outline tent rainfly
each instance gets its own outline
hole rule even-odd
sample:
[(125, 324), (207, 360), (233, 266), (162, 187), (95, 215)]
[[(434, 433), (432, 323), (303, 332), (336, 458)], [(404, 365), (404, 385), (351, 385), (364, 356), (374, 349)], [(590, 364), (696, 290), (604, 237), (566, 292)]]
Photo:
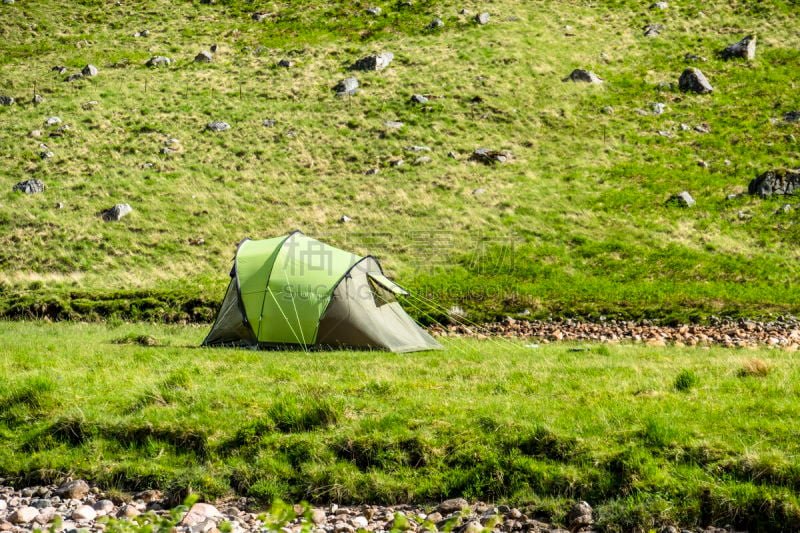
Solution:
[(409, 317), (400, 305), (395, 296), (408, 293), (385, 276), (377, 260), (371, 256), (362, 257), (330, 246), (296, 231), (286, 236), (263, 240), (246, 239), (240, 243), (235, 256), (230, 283), (214, 324), (203, 342), (203, 346), (232, 346), (265, 347), (299, 346), (306, 349), (328, 346), (381, 349), (397, 352), (410, 352), (443, 348)]

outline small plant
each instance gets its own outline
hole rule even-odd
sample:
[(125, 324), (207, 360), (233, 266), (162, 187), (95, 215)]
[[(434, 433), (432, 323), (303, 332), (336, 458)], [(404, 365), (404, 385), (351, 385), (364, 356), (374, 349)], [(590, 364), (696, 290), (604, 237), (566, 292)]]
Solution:
[(683, 369), (677, 376), (673, 385), (676, 391), (687, 392), (699, 384), (699, 378), (694, 371)]
[(160, 346), (160, 342), (151, 336), (147, 335), (139, 335), (132, 333), (129, 334), (111, 341), (114, 344), (131, 344), (143, 346)]
[(740, 377), (766, 377), (770, 371), (770, 367), (762, 360), (758, 358), (752, 358), (743, 362), (742, 366), (739, 370), (737, 375)]

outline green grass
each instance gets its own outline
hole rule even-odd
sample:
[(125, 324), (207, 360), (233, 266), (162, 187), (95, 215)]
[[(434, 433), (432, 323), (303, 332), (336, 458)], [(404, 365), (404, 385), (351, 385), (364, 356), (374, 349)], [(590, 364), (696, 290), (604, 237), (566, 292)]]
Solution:
[[(271, 500), (354, 503), (429, 503), (456, 496), (510, 503), (562, 524), (572, 501), (589, 500), (606, 532), (668, 523), (703, 526), (732, 524), (754, 531), (796, 530), (800, 523), (800, 468), (795, 426), (800, 365), (790, 353), (773, 349), (749, 350), (604, 345), (577, 352), (562, 343), (527, 349), (522, 342), (445, 339), (446, 350), (405, 355), (376, 352), (268, 352), (197, 348), (206, 328), (141, 324), (50, 324), (39, 322), (0, 322), (0, 439), (0, 475), (24, 483), (56, 480), (68, 475), (88, 478), (106, 487), (127, 492), (151, 486), (164, 489), (178, 502), (191, 490), (211, 499), (235, 493), (253, 497), (266, 506)], [(743, 362), (757, 360), (770, 371), (758, 377), (742, 374)], [(679, 387), (680, 376), (692, 376), (689, 387)]]
[[(484, 5), (425, 0), (405, 9), (380, 1), (381, 17), (365, 15), (367, 4), (298, 2), (290, 3), (223, 1), (211, 6), (187, 1), (144, 0), (133, 5), (107, 6), (103, 3), (26, 1), (0, 7), (0, 93), (17, 97), (19, 104), (0, 108), (0, 163), (3, 169), (0, 217), (0, 315), (15, 317), (160, 319), (204, 321), (220, 300), (236, 244), (244, 237), (263, 238), (300, 228), (335, 245), (374, 255), (402, 282), (448, 306), (458, 304), (480, 319), (529, 310), (534, 317), (565, 316), (702, 320), (712, 314), (759, 316), (797, 311), (798, 210), (774, 214), (786, 200), (725, 196), (745, 191), (749, 180), (766, 169), (798, 166), (798, 125), (769, 120), (797, 108), (795, 75), (800, 39), (791, 27), (797, 3), (778, 0), (756, 3), (707, 2), (702, 9), (680, 0), (662, 12), (626, 2), (567, 2), (500, 0)], [(336, 99), (331, 88), (360, 56), (386, 50), (396, 55), (388, 70), (357, 74), (364, 92), (353, 98)], [(687, 64), (686, 52), (709, 58), (699, 65), (716, 89), (713, 95), (685, 95), (671, 87)], [(720, 61), (714, 52), (755, 29), (759, 36), (756, 61)], [(466, 159), (478, 147), (511, 150), (514, 161), (489, 167)], [(98, 77), (67, 83), (50, 68), (60, 63), (75, 72), (88, 62), (100, 68)], [(560, 82), (575, 67), (591, 68), (607, 81), (599, 87)], [(129, 202), (135, 211), (119, 223), (102, 223), (97, 213), (118, 202)], [(44, 180), (48, 190), (32, 197), (10, 192), (14, 183), (32, 177)], [(42, 121), (56, 114), (73, 128), (62, 137), (50, 139)], [(692, 210), (665, 205), (666, 198), (686, 188), (698, 201)], [(417, 166), (405, 149), (414, 144), (431, 146), (431, 164)], [(193, 65), (193, 55), (215, 43), (220, 47), (213, 64)], [(168, 68), (148, 69), (143, 63), (157, 53), (179, 60)], [(491, 23), (480, 27), (458, 10), (490, 11)], [(210, 120), (227, 120), (233, 129), (217, 135), (202, 130)], [(666, 25), (660, 38), (643, 38), (641, 26), (655, 22)], [(639, 116), (652, 101), (668, 105), (664, 116)], [(414, 92), (442, 96), (422, 106), (408, 102)], [(712, 133), (681, 132), (678, 124), (709, 124)], [(165, 139), (179, 138), (178, 154), (160, 155)], [(39, 143), (45, 142), (56, 157), (41, 161)], [(261, 24), (249, 18), (254, 10), (274, 14)], [(433, 32), (424, 28), (437, 15), (446, 26)], [(397, 132), (382, 126), (389, 119), (406, 124)], [(283, 57), (297, 62), (290, 70), (274, 66)], [(46, 98), (38, 107), (29, 103), (34, 90)], [(260, 126), (267, 117), (277, 120), (273, 129)], [(132, 36), (143, 28), (152, 32), (146, 39)], [(670, 140), (655, 134), (660, 129), (675, 133)], [(152, 297), (145, 311), (134, 301)], [(402, 157), (407, 164), (394, 168), (389, 162)], [(337, 223), (344, 213), (354, 222)]]

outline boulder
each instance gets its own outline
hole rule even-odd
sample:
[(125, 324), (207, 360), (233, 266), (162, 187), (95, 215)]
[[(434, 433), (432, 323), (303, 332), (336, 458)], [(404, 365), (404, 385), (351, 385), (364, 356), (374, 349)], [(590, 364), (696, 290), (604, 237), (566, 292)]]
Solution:
[(365, 57), (358, 60), (351, 66), (351, 70), (370, 71), (378, 71), (388, 66), (394, 58), (394, 55), (390, 52), (383, 52), (379, 54), (373, 54)]
[(203, 503), (195, 503), (189, 510), (179, 523), (179, 525), (189, 527), (207, 520), (218, 522), (224, 518), (217, 508), (209, 504)]
[(13, 97), (5, 95), (0, 95), (0, 105), (6, 106), (10, 106), (14, 104), (15, 103), (15, 99)]
[(213, 58), (213, 54), (209, 51), (205, 51), (205, 50), (198, 53), (195, 57), (193, 61), (200, 63), (208, 63), (212, 62)]
[(9, 515), (8, 518), (9, 521), (14, 524), (25, 524), (29, 523), (35, 519), (39, 514), (39, 510), (35, 508), (28, 506), (23, 506), (18, 508)]
[(80, 505), (72, 512), (71, 517), (73, 520), (80, 521), (87, 521), (94, 520), (97, 515), (97, 511), (88, 505)]
[(103, 211), (101, 214), (102, 219), (107, 222), (118, 221), (122, 218), (133, 211), (130, 205), (126, 203), (121, 204), (117, 204), (107, 210)]
[(159, 56), (157, 55), (152, 57), (145, 64), (146, 66), (151, 67), (156, 67), (164, 65), (169, 65), (173, 62), (170, 58), (163, 56)]
[(680, 193), (672, 196), (667, 200), (667, 204), (672, 204), (677, 205), (681, 207), (693, 207), (696, 203), (692, 196), (686, 191)]
[(294, 66), (294, 62), (290, 60), (285, 59), (281, 59), (277, 64), (277, 66), (284, 68), (290, 68)]
[(512, 159), (512, 155), (509, 151), (503, 150), (492, 150), (484, 148), (477, 149), (470, 155), (469, 160), (479, 162), (486, 164), (503, 163)]
[(411, 100), (412, 103), (424, 103), (428, 102), (428, 98), (424, 95), (420, 94), (413, 94), (410, 100)]
[(442, 501), (435, 510), (445, 516), (455, 513), (459, 512), (468, 507), (469, 507), (469, 502), (463, 498), (455, 498)]
[(81, 79), (85, 76), (81, 73), (75, 73), (68, 76), (65, 81), (70, 82)]
[(434, 18), (427, 26), (428, 29), (435, 29), (440, 28), (444, 26), (444, 22), (439, 18)]
[(62, 498), (78, 499), (82, 498), (88, 494), (90, 490), (90, 488), (87, 482), (81, 479), (77, 479), (65, 483), (55, 490), (54, 494)]
[(383, 10), (379, 7), (371, 7), (367, 9), (366, 8), (366, 13), (370, 15), (377, 16), (381, 14)]
[(337, 84), (334, 88), (335, 91), (337, 91), (337, 96), (351, 95), (355, 95), (359, 90), (359, 83), (357, 79), (353, 77), (349, 77), (351, 78), (346, 78), (337, 83)]
[(484, 12), (475, 16), (475, 20), (477, 24), (482, 25), (488, 24), (488, 23), (490, 19), (490, 14), (486, 12)]
[(258, 12), (257, 13), (253, 13), (251, 16), (252, 20), (253, 20), (257, 22), (261, 22), (269, 17), (269, 13)]
[(679, 89), (684, 92), (693, 92), (701, 94), (711, 93), (713, 88), (703, 73), (698, 69), (694, 67), (689, 67), (684, 70), (679, 79)]
[(567, 518), (570, 526), (570, 530), (575, 531), (583, 527), (590, 526), (593, 522), (593, 511), (590, 505), (586, 501), (582, 501), (575, 504), (570, 511)]
[(31, 102), (35, 104), (33, 105), (38, 105), (44, 102), (45, 101), (44, 97), (39, 94), (34, 94), (34, 96)]
[(783, 118), (785, 122), (791, 123), (800, 122), (800, 111), (792, 111), (784, 113)]
[(61, 123), (63, 121), (57, 116), (52, 116), (47, 119), (44, 123), (45, 125), (50, 126)]
[(741, 40), (728, 46), (720, 52), (720, 56), (724, 59), (741, 58), (749, 60), (755, 59), (756, 41), (757, 39), (755, 35), (748, 35)]
[(82, 75), (88, 77), (92, 77), (97, 75), (99, 71), (98, 70), (94, 65), (88, 64), (81, 71)]
[(603, 80), (593, 72), (583, 69), (574, 69), (569, 76), (563, 79), (562, 81), (567, 82), (567, 81), (588, 83), (597, 84), (603, 83)]
[(226, 131), (232, 127), (227, 123), (222, 121), (213, 121), (206, 125), (206, 130), (211, 131), (217, 132)]
[(780, 169), (765, 172), (751, 181), (748, 187), (748, 192), (750, 195), (769, 196), (774, 194), (779, 195), (793, 195), (796, 191), (800, 193), (800, 170), (794, 170)]

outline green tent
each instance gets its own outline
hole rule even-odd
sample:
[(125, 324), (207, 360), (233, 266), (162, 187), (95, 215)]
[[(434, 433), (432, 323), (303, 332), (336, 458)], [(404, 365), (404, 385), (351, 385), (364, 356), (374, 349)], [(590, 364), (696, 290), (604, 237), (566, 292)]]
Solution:
[(383, 349), (399, 352), (407, 352), (442, 348), (439, 344), (407, 315), (395, 297), (407, 292), (384, 276), (378, 261), (372, 256), (363, 257), (335, 248), (295, 231), (287, 236), (263, 240), (244, 240), (238, 247), (228, 288), (215, 322), (203, 343), (204, 346), (242, 346), (261, 347), (295, 345), (305, 349), (322, 346), (340, 346)]

